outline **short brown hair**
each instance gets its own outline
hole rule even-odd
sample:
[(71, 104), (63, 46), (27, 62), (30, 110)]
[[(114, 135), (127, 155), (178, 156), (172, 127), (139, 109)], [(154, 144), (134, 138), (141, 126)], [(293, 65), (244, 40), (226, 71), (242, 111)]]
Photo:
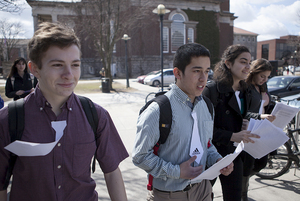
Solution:
[(79, 49), (80, 51), (80, 42), (73, 29), (63, 25), (64, 24), (56, 23), (44, 22), (39, 25), (39, 29), (35, 32), (33, 36), (30, 40), (27, 48), (29, 59), (34, 63), (41, 69), (42, 65), (41, 60), (43, 56), (44, 53), (52, 46), (58, 46), (59, 48), (63, 48), (68, 47), (72, 45), (76, 45)]

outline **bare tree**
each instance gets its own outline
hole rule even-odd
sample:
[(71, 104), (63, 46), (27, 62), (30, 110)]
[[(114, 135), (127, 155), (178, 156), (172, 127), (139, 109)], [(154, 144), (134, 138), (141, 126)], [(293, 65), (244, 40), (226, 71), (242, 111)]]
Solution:
[(151, 11), (149, 8), (150, 1), (135, 1), (135, 5), (133, 5), (131, 0), (83, 0), (80, 2), (74, 3), (73, 9), (78, 16), (78, 22), (81, 26), (76, 30), (81, 30), (82, 33), (88, 37), (85, 38), (93, 43), (94, 48), (100, 56), (102, 64), (105, 69), (105, 75), (110, 78), (110, 87), (112, 87), (112, 83), (111, 68), (110, 69), (114, 49), (116, 42), (121, 39), (123, 34), (130, 30), (134, 27), (138, 27), (142, 24), (143, 20)]
[(0, 11), (12, 13), (21, 13), (23, 9), (24, 1), (22, 2), (19, 0), (0, 0)]
[(5, 61), (9, 61), (12, 55), (11, 55), (13, 48), (15, 48), (19, 41), (20, 34), (24, 31), (23, 30), (22, 25), (18, 22), (10, 22), (6, 19), (2, 19), (4, 20), (0, 20), (0, 53), (3, 58)]

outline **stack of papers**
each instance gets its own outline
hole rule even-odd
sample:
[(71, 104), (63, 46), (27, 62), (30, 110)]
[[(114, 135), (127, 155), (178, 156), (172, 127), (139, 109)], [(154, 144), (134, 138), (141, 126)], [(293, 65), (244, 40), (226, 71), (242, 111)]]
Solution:
[(276, 104), (271, 114), (277, 117), (272, 123), (266, 119), (264, 120), (258, 120), (250, 119), (248, 129), (251, 133), (256, 134), (260, 136), (260, 138), (251, 138), (256, 143), (245, 143), (244, 150), (252, 156), (257, 159), (259, 159), (283, 145), (289, 138), (283, 130), (285, 127), (293, 118), (299, 111), (300, 109), (286, 105), (282, 103), (276, 103)]
[(216, 163), (208, 169), (201, 173), (200, 175), (193, 179), (191, 181), (194, 183), (193, 181), (206, 179), (211, 180), (215, 178), (220, 175), (220, 170), (229, 165), (241, 152), (244, 148), (244, 143), (242, 142), (240, 143), (239, 143), (234, 153), (226, 155), (224, 158)]
[(286, 134), (281, 128), (277, 127), (272, 123), (266, 119), (264, 120), (257, 120), (251, 119), (249, 123), (248, 130), (252, 132), (250, 133), (256, 134), (260, 136), (260, 138), (250, 138), (256, 143), (245, 143), (244, 150), (248, 153), (253, 157), (257, 159), (259, 159), (271, 152), (275, 150), (286, 142), (289, 138)]
[(242, 142), (238, 144), (236, 142), (237, 147), (234, 153), (230, 154), (226, 156), (221, 160), (203, 172), (195, 178), (191, 180), (193, 184), (199, 180), (207, 179), (211, 180), (215, 178), (220, 175), (220, 170), (229, 165), (243, 150), (245, 151), (255, 158), (258, 159), (262, 157), (275, 150), (286, 142), (289, 138), (283, 130), (286, 125), (292, 120), (294, 116), (298, 113), (300, 109), (286, 105), (281, 103), (277, 103), (274, 108), (272, 114), (276, 116), (276, 119), (272, 123), (266, 119), (264, 120), (258, 120), (250, 119), (248, 130), (252, 133), (256, 134), (260, 136), (260, 138), (252, 138), (255, 143), (244, 143)]

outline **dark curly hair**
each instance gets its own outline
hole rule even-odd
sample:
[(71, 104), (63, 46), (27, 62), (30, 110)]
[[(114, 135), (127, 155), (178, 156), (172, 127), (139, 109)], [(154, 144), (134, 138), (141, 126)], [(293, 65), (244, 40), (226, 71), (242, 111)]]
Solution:
[[(214, 70), (214, 77), (213, 75), (214, 80), (215, 80), (224, 84), (231, 86), (233, 85), (233, 79), (232, 74), (230, 70), (226, 65), (225, 62), (228, 61), (234, 64), (236, 58), (241, 54), (245, 52), (246, 52), (250, 53), (249, 49), (245, 46), (243, 46), (238, 44), (236, 45), (232, 45), (228, 47), (227, 48), (224, 52), (222, 56), (221, 61), (216, 64)], [(245, 81), (241, 80), (240, 83), (240, 85), (242, 89), (246, 89), (247, 87)]]

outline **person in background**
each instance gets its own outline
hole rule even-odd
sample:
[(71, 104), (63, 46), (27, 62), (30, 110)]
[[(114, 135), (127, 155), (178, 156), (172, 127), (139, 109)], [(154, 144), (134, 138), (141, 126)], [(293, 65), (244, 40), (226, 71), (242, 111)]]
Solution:
[[(210, 53), (204, 46), (194, 43), (190, 43), (181, 46), (176, 52), (174, 58), (174, 67), (173, 71), (176, 78), (176, 83), (172, 87), (165, 95), (169, 99), (172, 110), (172, 123), (170, 133), (165, 143), (160, 146), (158, 152), (158, 156), (153, 153), (153, 149), (160, 137), (159, 124), (160, 109), (156, 102), (151, 103), (147, 109), (139, 116), (137, 124), (137, 132), (132, 157), (133, 163), (153, 176), (153, 191), (149, 191), (147, 201), (177, 200), (184, 201), (211, 201), (211, 195), (212, 189), (209, 180), (200, 180), (190, 181), (205, 170), (206, 167), (210, 167), (218, 161), (222, 159), (222, 157), (211, 142), (213, 131), (213, 118), (209, 111), (207, 104), (211, 104), (210, 102), (206, 103), (202, 95), (203, 90), (206, 84), (210, 67)], [(219, 171), (225, 176), (231, 173), (233, 169), (233, 163)], [(192, 128), (197, 121), (198, 127)], [(191, 149), (195, 154), (191, 155)], [(194, 146), (197, 146), (195, 150)]]
[[(38, 80), (38, 84), (34, 91), (24, 98), (24, 129), (21, 141), (40, 143), (53, 143), (56, 139), (56, 129), (63, 134), (51, 152), (44, 156), (18, 156), (13, 169), (13, 176), (9, 201), (52, 201), (56, 200), (83, 201), (98, 201), (98, 194), (95, 190), (96, 183), (91, 177), (91, 159), (95, 156), (103, 172), (108, 192), (112, 201), (127, 201), (126, 193), (122, 176), (119, 165), (128, 155), (120, 137), (108, 112), (97, 104), (93, 103), (98, 117), (96, 135), (89, 123), (79, 99), (73, 92), (81, 75), (81, 59), (80, 42), (73, 30), (60, 24), (47, 22), (40, 24), (38, 29), (28, 43), (29, 65), (31, 71)], [(5, 178), (11, 156), (10, 152), (3, 148), (11, 143), (8, 121), (8, 106), (0, 110), (0, 201), (7, 201), (7, 191), (4, 185)], [(54, 129), (53, 124), (60, 124), (59, 128)]]
[(100, 74), (100, 78), (104, 78), (105, 76), (105, 70), (106, 69), (102, 68), (99, 73)]
[(15, 100), (19, 100), (17, 99), (23, 98), (33, 91), (37, 81), (31, 73), (29, 72), (27, 63), (25, 59), (21, 57), (17, 59), (16, 59), (13, 64), (11, 68), (10, 72), (7, 78), (5, 88), (5, 94), (8, 98), (12, 98)]
[[(254, 113), (251, 118), (260, 119), (267, 119), (272, 122), (277, 118), (273, 115), (265, 114), (271, 112), (271, 99), (270, 95), (267, 90), (267, 85), (266, 83), (270, 75), (272, 70), (272, 66), (268, 60), (264, 59), (258, 59), (251, 62), (251, 66), (249, 75), (247, 76), (246, 81), (251, 92), (251, 102), (248, 112)], [(247, 153), (245, 153), (244, 166), (243, 172), (242, 195), (242, 201), (248, 201), (248, 197), (247, 192), (248, 192), (249, 180), (251, 176), (257, 173), (267, 165), (268, 154), (260, 159), (255, 159)]]
[[(255, 143), (251, 138), (258, 138), (260, 137), (247, 131), (248, 120), (247, 113), (250, 103), (251, 95), (247, 89), (247, 85), (244, 80), (245, 80), (250, 71), (251, 55), (249, 50), (247, 47), (239, 45), (231, 45), (224, 52), (220, 62), (215, 66), (214, 73), (214, 80), (210, 83), (207, 84), (203, 92), (203, 95), (209, 98), (214, 105), (215, 111), (213, 142), (218, 151), (223, 157), (234, 152), (236, 148), (234, 142), (240, 143), (242, 141), (245, 143)], [(221, 182), (224, 201), (241, 201), (243, 170), (243, 151), (234, 161), (234, 171), (228, 176), (220, 175), (219, 178)], [(216, 179), (211, 182), (214, 184)]]

